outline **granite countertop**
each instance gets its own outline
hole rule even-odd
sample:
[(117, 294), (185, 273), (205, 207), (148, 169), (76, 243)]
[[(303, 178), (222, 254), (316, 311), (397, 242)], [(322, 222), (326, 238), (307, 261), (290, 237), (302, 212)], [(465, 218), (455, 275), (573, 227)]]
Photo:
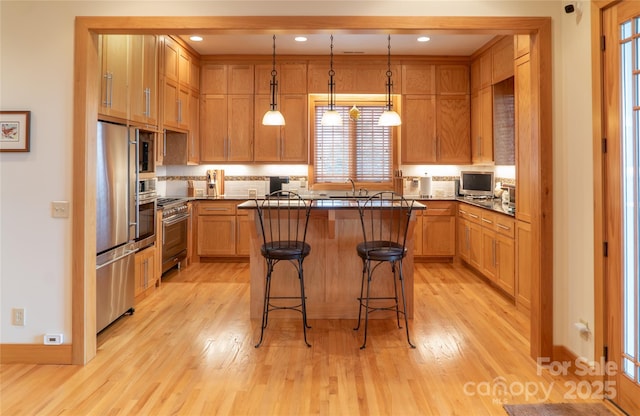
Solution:
[(477, 206), (482, 208), (491, 210), (499, 213), (511, 216), (515, 216), (515, 207), (511, 207), (507, 204), (503, 204), (500, 198), (484, 199), (474, 199), (462, 197), (458, 197), (455, 201), (466, 203), (470, 205)]
[[(313, 208), (318, 209), (332, 210), (337, 209), (357, 209), (362, 199), (344, 198), (329, 198), (325, 199), (313, 199), (311, 203)], [(255, 200), (247, 200), (237, 206), (240, 209), (256, 209), (256, 204)], [(425, 210), (426, 206), (418, 202), (413, 202), (413, 210)], [(389, 200), (379, 200), (385, 206), (391, 206), (399, 208), (401, 207), (398, 203), (391, 204)], [(287, 203), (287, 200), (277, 200), (273, 203)]]

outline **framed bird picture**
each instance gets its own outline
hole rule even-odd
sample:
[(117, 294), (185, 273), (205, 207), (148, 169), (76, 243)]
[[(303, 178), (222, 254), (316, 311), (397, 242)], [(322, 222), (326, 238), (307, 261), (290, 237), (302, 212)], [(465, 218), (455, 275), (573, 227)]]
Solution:
[(30, 111), (0, 111), (0, 125), (1, 129), (0, 136), (0, 152), (29, 152), (30, 148)]

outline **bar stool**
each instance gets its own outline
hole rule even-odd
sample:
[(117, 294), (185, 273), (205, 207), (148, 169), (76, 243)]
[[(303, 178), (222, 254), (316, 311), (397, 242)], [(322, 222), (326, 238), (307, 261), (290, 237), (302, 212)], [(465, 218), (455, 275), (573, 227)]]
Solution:
[[(410, 339), (407, 315), (402, 261), (407, 254), (406, 241), (414, 201), (409, 201), (392, 191), (384, 191), (372, 195), (358, 204), (363, 235), (363, 241), (357, 245), (357, 254), (362, 259), (363, 265), (360, 297), (358, 299), (359, 303), (358, 326), (353, 330), (359, 330), (363, 308), (365, 313), (364, 340), (361, 349), (366, 348), (369, 312), (387, 310), (395, 311), (398, 328), (402, 328), (400, 324), (400, 314), (404, 315), (407, 340), (411, 347), (415, 348)], [(371, 297), (371, 282), (378, 267), (385, 263), (390, 263), (393, 279), (393, 295)], [(401, 289), (402, 309), (400, 311), (397, 284), (399, 279)], [(375, 306), (371, 305), (369, 301), (374, 301)]]
[[(261, 254), (265, 258), (267, 269), (265, 280), (265, 285), (263, 309), (260, 338), (255, 347), (259, 347), (263, 340), (264, 332), (268, 323), (268, 316), (271, 311), (284, 309), (300, 311), (302, 315), (304, 340), (307, 346), (312, 346), (307, 342), (306, 329), (311, 327), (307, 324), (306, 303), (306, 297), (304, 287), (303, 261), (310, 254), (311, 246), (305, 241), (311, 206), (296, 193), (288, 191), (276, 191), (267, 195), (263, 201), (256, 200), (256, 204), (263, 240), (261, 247)], [(300, 296), (271, 296), (271, 280), (275, 265), (282, 261), (287, 261), (296, 267), (300, 288)], [(291, 305), (287, 302), (296, 299), (299, 303)]]

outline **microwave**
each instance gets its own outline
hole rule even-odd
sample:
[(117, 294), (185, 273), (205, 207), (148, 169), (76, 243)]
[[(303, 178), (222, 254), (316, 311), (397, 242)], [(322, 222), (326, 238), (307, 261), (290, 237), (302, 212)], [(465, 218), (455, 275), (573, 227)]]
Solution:
[(471, 197), (481, 197), (492, 198), (494, 190), (494, 173), (489, 171), (485, 172), (473, 171), (461, 171), (460, 176), (460, 195)]

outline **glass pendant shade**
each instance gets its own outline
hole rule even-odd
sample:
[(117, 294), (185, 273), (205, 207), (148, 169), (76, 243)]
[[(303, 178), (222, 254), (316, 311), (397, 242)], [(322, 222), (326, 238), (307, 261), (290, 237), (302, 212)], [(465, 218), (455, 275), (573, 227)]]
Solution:
[(326, 126), (342, 126), (342, 117), (338, 111), (334, 110), (327, 110), (323, 115), (321, 121), (321, 125)]
[(262, 121), (262, 125), (275, 126), (281, 126), (285, 125), (285, 121), (283, 116), (277, 108), (277, 91), (278, 83), (276, 77), (277, 73), (276, 68), (276, 51), (275, 40), (277, 36), (273, 35), (273, 65), (271, 75), (272, 75), (272, 79), (270, 83), (270, 94), (271, 98), (270, 103), (270, 109), (264, 115)]
[(392, 110), (385, 110), (380, 117), (378, 121), (378, 126), (397, 126), (401, 125), (401, 119), (399, 115), (396, 111)]
[(262, 121), (262, 125), (275, 126), (281, 126), (285, 125), (285, 120), (282, 114), (277, 110), (268, 110), (264, 115)]

